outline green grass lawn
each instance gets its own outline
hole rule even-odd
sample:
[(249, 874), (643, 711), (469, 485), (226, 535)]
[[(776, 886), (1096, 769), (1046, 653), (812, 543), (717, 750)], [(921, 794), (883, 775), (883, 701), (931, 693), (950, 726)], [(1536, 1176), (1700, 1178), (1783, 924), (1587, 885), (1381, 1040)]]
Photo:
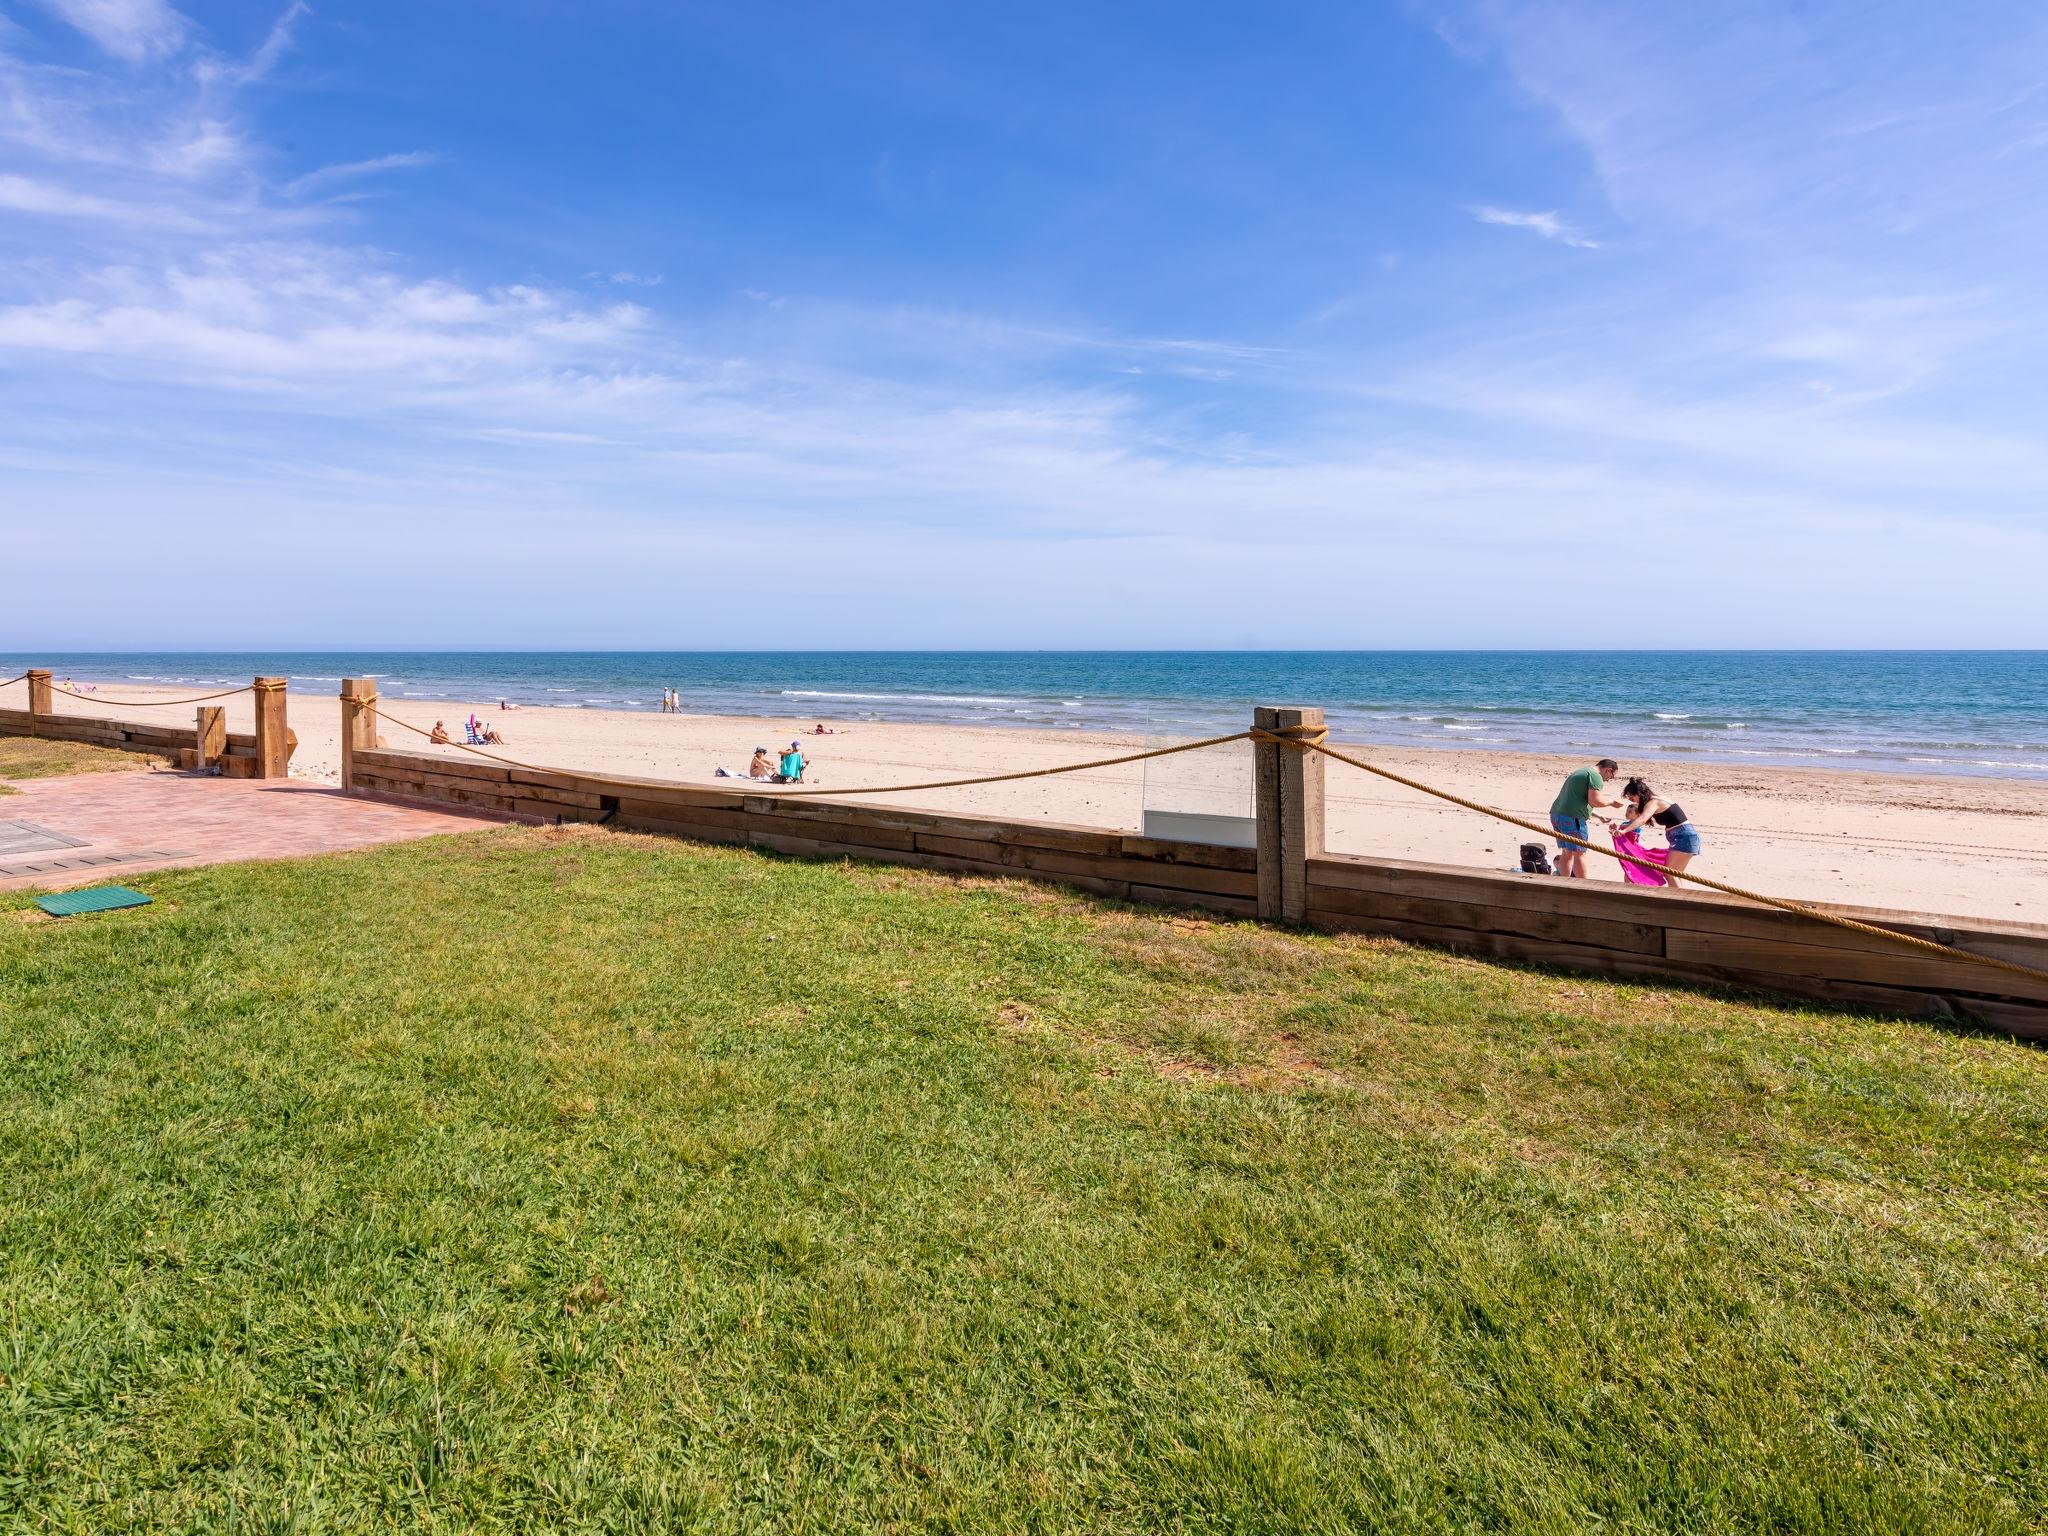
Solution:
[(60, 923), (0, 905), (0, 1530), (1417, 1531), (1993, 1531), (2039, 1529), (2048, 1510), (2048, 1053), (1927, 1028), (1497, 967), (1388, 943), (1138, 911), (1041, 889), (576, 830), (499, 829), (336, 857), (133, 876), (156, 906)]
[[(144, 755), (79, 743), (35, 738), (0, 736), (0, 781), (21, 780), (103, 771), (124, 771), (150, 767), (150, 759)], [(12, 794), (5, 782), (0, 782), (0, 794)]]

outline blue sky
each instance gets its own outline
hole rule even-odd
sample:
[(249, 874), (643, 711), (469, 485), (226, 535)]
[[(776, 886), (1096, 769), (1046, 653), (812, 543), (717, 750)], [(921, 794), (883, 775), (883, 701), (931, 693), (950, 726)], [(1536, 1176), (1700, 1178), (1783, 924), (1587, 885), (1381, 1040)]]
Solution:
[(0, 0), (0, 643), (17, 648), (381, 645), (604, 647), (2048, 645), (2048, 13), (2035, 3), (1588, 4), (1558, 0), (1242, 5), (189, 4), (148, 0)]

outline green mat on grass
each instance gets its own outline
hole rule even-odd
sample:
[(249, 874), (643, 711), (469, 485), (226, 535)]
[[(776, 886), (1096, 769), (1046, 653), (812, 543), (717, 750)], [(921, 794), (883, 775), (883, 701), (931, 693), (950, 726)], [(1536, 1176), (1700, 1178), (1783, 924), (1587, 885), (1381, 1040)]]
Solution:
[(112, 886), (73, 891), (35, 898), (35, 904), (52, 916), (64, 916), (119, 909), (147, 904), (153, 899), (131, 888)]

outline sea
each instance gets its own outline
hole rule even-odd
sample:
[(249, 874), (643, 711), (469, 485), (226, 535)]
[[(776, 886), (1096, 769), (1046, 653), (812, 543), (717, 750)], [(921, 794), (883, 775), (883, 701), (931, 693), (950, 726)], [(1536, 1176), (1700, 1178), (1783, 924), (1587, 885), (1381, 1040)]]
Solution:
[(529, 707), (658, 711), (663, 687), (675, 687), (689, 713), (1128, 732), (1176, 738), (1241, 729), (1253, 703), (1322, 705), (1338, 738), (1410, 746), (1579, 753), (2013, 777), (2048, 777), (2048, 651), (1365, 651), (364, 652), (16, 653), (0, 658), (0, 676), (38, 666), (109, 683), (227, 686), (259, 674), (289, 676), (291, 692), (332, 697), (342, 676), (375, 676), (387, 697), (469, 702), (504, 699)]

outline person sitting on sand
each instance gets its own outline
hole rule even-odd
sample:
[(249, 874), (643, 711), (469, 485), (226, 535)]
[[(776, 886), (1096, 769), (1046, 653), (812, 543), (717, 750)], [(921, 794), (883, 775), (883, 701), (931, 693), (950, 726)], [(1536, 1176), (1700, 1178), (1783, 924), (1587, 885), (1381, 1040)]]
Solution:
[(774, 776), (775, 768), (767, 749), (763, 747), (756, 747), (748, 767), (747, 777), (756, 780), (768, 780)]
[(1619, 765), (1611, 759), (1602, 759), (1596, 764), (1578, 769), (1567, 776), (1551, 808), (1550, 822), (1558, 837), (1559, 852), (1557, 874), (1572, 878), (1586, 878), (1584, 844), (1589, 832), (1589, 818), (1594, 807), (1619, 807), (1623, 801), (1602, 794), (1607, 780), (1619, 774)]
[(1681, 806), (1662, 799), (1644, 779), (1632, 776), (1624, 785), (1622, 799), (1626, 813), (1624, 822), (1614, 829), (1614, 837), (1632, 836), (1649, 823), (1663, 829), (1668, 851), (1662, 862), (1665, 868), (1675, 873), (1680, 872), (1703, 851), (1703, 840)]
[(779, 782), (801, 783), (806, 764), (802, 754), (799, 741), (793, 739), (788, 749), (780, 758), (779, 771), (776, 777)]
[(521, 707), (512, 703), (505, 699), (501, 698), (500, 707), (501, 711), (514, 711)]
[(430, 733), (430, 744), (453, 744), (443, 722), (438, 719), (434, 724)]

